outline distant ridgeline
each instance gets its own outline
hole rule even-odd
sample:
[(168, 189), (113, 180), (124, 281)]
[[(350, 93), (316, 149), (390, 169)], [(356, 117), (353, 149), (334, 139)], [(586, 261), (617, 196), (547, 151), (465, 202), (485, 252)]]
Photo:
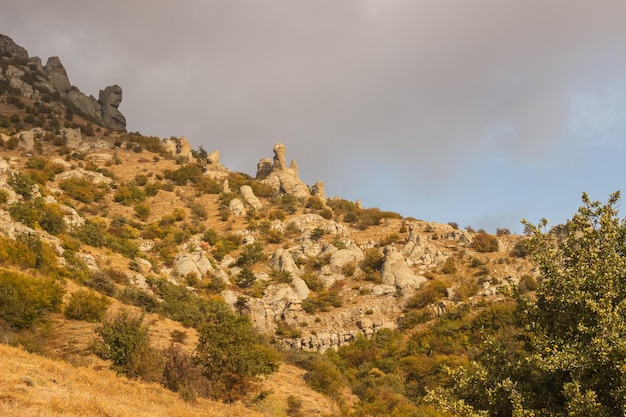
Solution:
[(29, 57), (27, 50), (18, 45), (8, 36), (0, 34), (0, 93), (8, 92), (21, 95), (32, 100), (47, 102), (56, 101), (61, 103), (60, 108), (56, 107), (55, 111), (71, 115), (76, 114), (98, 125), (114, 131), (126, 132), (126, 120), (123, 114), (117, 108), (122, 100), (122, 89), (119, 85), (108, 86), (99, 92), (99, 98), (85, 95), (75, 86), (71, 85), (66, 70), (58, 57), (49, 57), (44, 67), (39, 57)]

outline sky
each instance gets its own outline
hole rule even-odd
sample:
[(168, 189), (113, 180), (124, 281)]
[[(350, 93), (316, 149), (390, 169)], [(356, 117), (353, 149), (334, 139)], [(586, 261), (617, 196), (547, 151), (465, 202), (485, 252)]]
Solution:
[(612, 192), (625, 190), (626, 169), (626, 2), (620, 0), (333, 0), (113, 0), (1, 0), (0, 31), (44, 62), (51, 56), (59, 56), (73, 84), (86, 94), (98, 96), (99, 90), (116, 83), (124, 89), (120, 110), (126, 117), (128, 130), (161, 137), (186, 136), (193, 147), (220, 151), (223, 166), (255, 176), (258, 160), (273, 157), (273, 145), (279, 141), (286, 145), (287, 160), (297, 160), (301, 180), (310, 185), (323, 180), (327, 197), (335, 196), (421, 220), (458, 224), (492, 232), (501, 227), (520, 234), (522, 217), (534, 223), (545, 217), (555, 226), (573, 216), (585, 191), (594, 200), (606, 201)]

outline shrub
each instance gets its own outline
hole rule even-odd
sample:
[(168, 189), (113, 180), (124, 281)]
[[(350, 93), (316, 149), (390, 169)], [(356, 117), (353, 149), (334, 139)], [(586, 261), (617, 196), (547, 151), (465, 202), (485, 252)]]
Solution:
[(89, 290), (79, 290), (71, 295), (70, 300), (64, 312), (66, 318), (76, 320), (81, 320), (89, 322), (100, 322), (103, 318), (110, 303), (110, 302), (107, 298)]
[(509, 255), (519, 258), (524, 258), (528, 256), (532, 253), (532, 241), (528, 238), (524, 238), (516, 242)]
[(0, 318), (12, 327), (20, 329), (29, 327), (41, 320), (49, 313), (58, 311), (61, 305), (64, 290), (59, 284), (48, 278), (40, 278), (6, 270), (0, 270)]
[(484, 233), (478, 233), (475, 237), (471, 244), (471, 247), (478, 252), (486, 253), (487, 252), (497, 252), (499, 247), (497, 238), (488, 234), (483, 232)]
[(95, 201), (101, 201), (106, 194), (107, 184), (95, 184), (85, 179), (77, 178), (69, 178), (60, 181), (59, 186), (68, 196), (78, 201), (89, 204)]
[(145, 201), (146, 197), (146, 192), (133, 183), (129, 183), (119, 187), (113, 195), (114, 201), (120, 203), (124, 205), (129, 205)]
[(411, 309), (419, 309), (433, 303), (439, 299), (446, 296), (446, 291), (448, 286), (444, 281), (438, 280), (433, 280), (424, 285), (407, 301), (406, 308)]
[(248, 288), (252, 286), (252, 284), (256, 281), (256, 277), (254, 273), (249, 266), (244, 266), (238, 274), (235, 280), (236, 284), (241, 288)]
[(313, 389), (333, 398), (337, 398), (344, 384), (343, 377), (341, 373), (333, 363), (326, 359), (321, 358), (312, 362), (308, 371), (304, 376), (305, 382)]
[(136, 204), (133, 208), (137, 217), (138, 218), (142, 220), (147, 220), (151, 213), (151, 210), (149, 205), (144, 203), (138, 203), (140, 204)]
[(22, 172), (14, 172), (11, 176), (8, 181), (9, 184), (17, 194), (21, 195), (24, 199), (29, 200), (33, 195), (36, 190), (36, 185), (32, 178), (28, 175)]
[(450, 257), (446, 259), (442, 265), (441, 270), (442, 273), (447, 275), (456, 273), (457, 271), (457, 267), (454, 258)]
[(311, 240), (316, 241), (320, 240), (324, 235), (325, 234), (325, 230), (323, 228), (317, 227), (315, 229), (314, 228), (310, 234), (310, 236)]
[(150, 356), (155, 356), (150, 346), (150, 339), (148, 333), (148, 326), (143, 323), (143, 315), (132, 315), (127, 309), (121, 309), (114, 317), (104, 320), (103, 324), (95, 330), (100, 339), (94, 343), (94, 351), (100, 358), (111, 361), (111, 368), (121, 374), (131, 377), (140, 377), (146, 374), (145, 365), (151, 363)]
[(251, 267), (258, 262), (266, 259), (266, 256), (263, 252), (263, 245), (259, 242), (255, 242), (250, 245), (246, 245), (240, 255), (236, 262), (236, 266), (244, 267), (247, 266)]
[(279, 364), (278, 353), (264, 342), (260, 335), (253, 328), (246, 316), (236, 316), (227, 309), (222, 316), (207, 322), (200, 332), (196, 352), (196, 358), (202, 369), (203, 374), (211, 384), (210, 396), (231, 402), (242, 398), (260, 375), (268, 375), (278, 370)]

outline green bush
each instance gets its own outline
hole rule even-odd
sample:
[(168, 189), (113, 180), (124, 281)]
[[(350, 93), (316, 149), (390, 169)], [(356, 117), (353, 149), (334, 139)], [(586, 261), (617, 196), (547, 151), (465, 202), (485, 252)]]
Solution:
[(27, 328), (45, 318), (48, 313), (58, 311), (61, 305), (64, 289), (56, 282), (48, 278), (40, 278), (6, 270), (0, 270), (0, 318), (10, 326), (18, 329)]
[(150, 362), (150, 356), (155, 355), (150, 346), (150, 339), (148, 333), (148, 326), (143, 323), (143, 315), (132, 315), (127, 309), (123, 309), (111, 318), (105, 319), (102, 325), (95, 330), (99, 338), (94, 344), (94, 350), (97, 356), (103, 359), (111, 361), (111, 368), (121, 374), (131, 377), (142, 377), (145, 373), (145, 365)]
[(471, 247), (478, 252), (486, 253), (489, 252), (497, 252), (499, 248), (498, 242), (497, 238), (486, 233), (482, 232), (477, 234), (471, 244)]
[(407, 301), (406, 308), (411, 309), (419, 309), (425, 307), (446, 296), (448, 285), (447, 283), (441, 280), (433, 280), (424, 285)]
[(223, 314), (208, 322), (200, 331), (199, 340), (196, 351), (196, 360), (201, 367), (203, 374), (211, 384), (210, 394), (213, 398), (217, 398), (230, 402), (242, 399), (257, 380), (259, 376), (268, 375), (278, 370), (279, 366), (279, 357), (277, 352), (263, 341), (262, 337), (254, 330), (249, 320), (244, 316), (236, 316), (228, 310)]
[(78, 201), (88, 204), (102, 200), (106, 194), (108, 186), (104, 183), (99, 184), (95, 184), (85, 179), (77, 178), (69, 178), (60, 181), (59, 186), (68, 196)]
[(124, 205), (129, 205), (145, 201), (146, 197), (146, 192), (133, 183), (129, 183), (119, 187), (116, 191), (113, 196), (114, 201), (120, 203)]
[(110, 302), (107, 298), (89, 290), (79, 290), (78, 292), (72, 293), (68, 304), (65, 308), (64, 314), (66, 318), (76, 320), (81, 320), (89, 322), (100, 322), (103, 318), (110, 303)]
[(511, 251), (509, 255), (519, 258), (524, 258), (528, 256), (532, 253), (532, 244), (530, 238), (524, 238), (517, 241)]

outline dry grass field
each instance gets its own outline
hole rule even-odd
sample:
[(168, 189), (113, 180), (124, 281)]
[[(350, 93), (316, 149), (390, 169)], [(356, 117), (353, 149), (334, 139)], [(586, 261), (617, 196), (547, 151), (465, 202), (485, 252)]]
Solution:
[(160, 416), (174, 417), (193, 416), (220, 416), (254, 417), (263, 415), (240, 404), (229, 405), (201, 399), (194, 403), (186, 403), (176, 394), (156, 384), (148, 384), (123, 378), (108, 370), (97, 371), (84, 367), (75, 367), (66, 363), (37, 356), (7, 345), (0, 345), (0, 415), (13, 417), (96, 416), (121, 417)]

